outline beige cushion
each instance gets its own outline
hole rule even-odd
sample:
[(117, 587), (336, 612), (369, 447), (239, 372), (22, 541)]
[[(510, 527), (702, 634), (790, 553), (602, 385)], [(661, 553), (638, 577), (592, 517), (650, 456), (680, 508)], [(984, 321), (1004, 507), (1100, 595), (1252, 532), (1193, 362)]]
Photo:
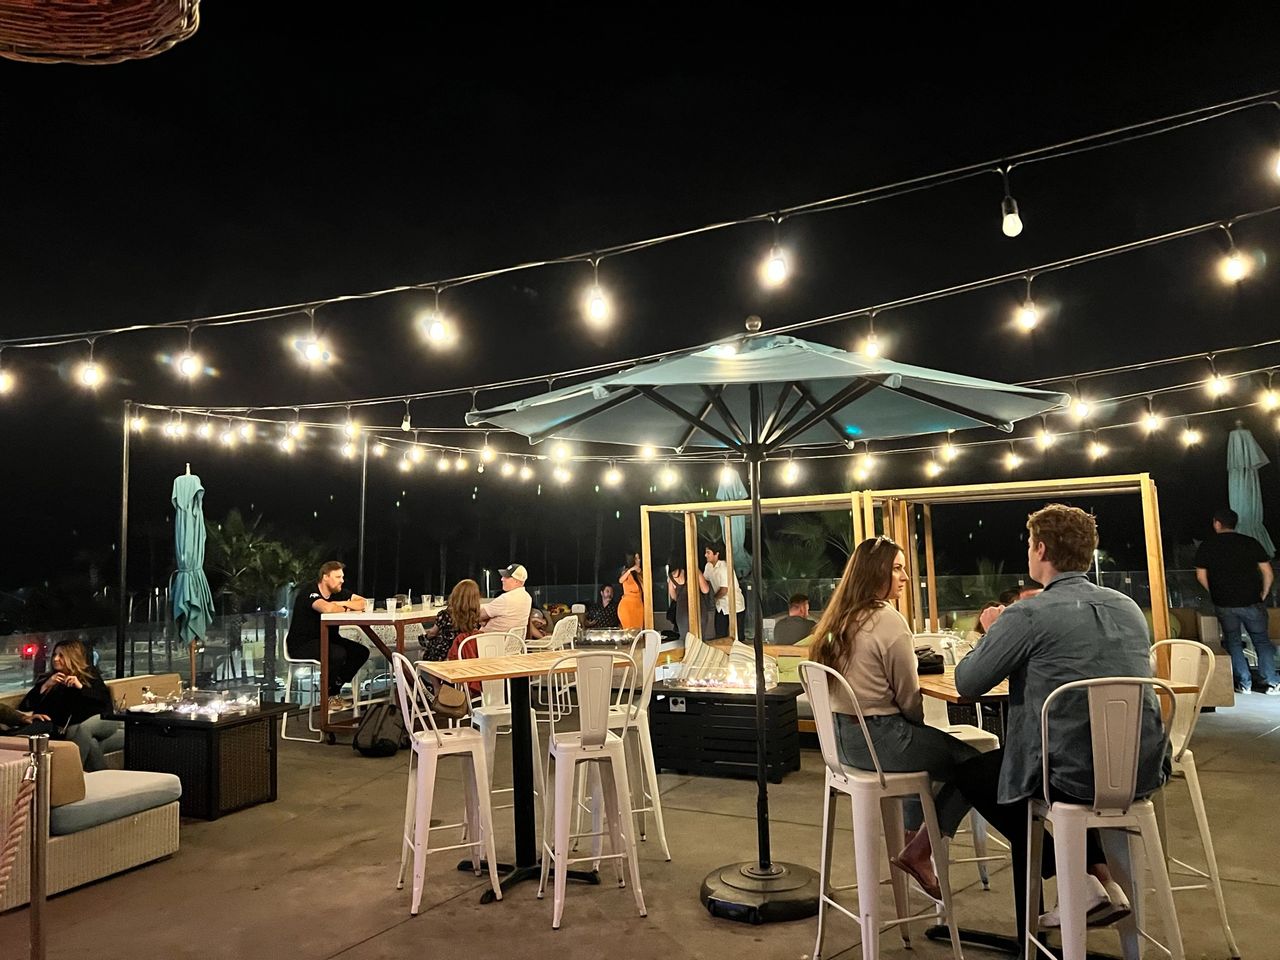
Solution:
[(163, 698), (181, 693), (181, 676), (177, 673), (142, 675), (106, 681), (114, 703), (134, 706), (143, 702), (143, 688), (146, 687), (159, 697)]
[[(50, 740), (51, 756), (50, 807), (55, 807), (83, 800), (86, 794), (85, 782), (78, 747), (71, 742)], [(0, 750), (27, 752), (28, 748), (27, 739), (20, 737), (0, 737)]]

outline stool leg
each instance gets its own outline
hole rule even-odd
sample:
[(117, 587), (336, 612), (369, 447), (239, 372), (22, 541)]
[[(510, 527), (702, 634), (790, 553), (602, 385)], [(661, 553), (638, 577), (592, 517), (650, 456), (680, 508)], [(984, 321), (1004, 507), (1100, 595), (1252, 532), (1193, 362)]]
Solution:
[[(987, 823), (981, 815), (975, 810), (970, 812), (970, 825), (975, 857), (982, 858), (988, 856), (987, 835)], [(990, 887), (989, 878), (988, 864), (979, 859), (977, 867), (983, 889), (989, 891)]]
[(1087, 949), (1087, 937), (1085, 879), (1087, 875), (1085, 832), (1083, 821), (1073, 817), (1066, 816), (1053, 820), (1053, 839), (1057, 866), (1057, 889), (1061, 928), (1063, 960), (1085, 960)]
[(664, 858), (668, 862), (672, 860), (666, 836), (661, 799), (650, 731), (646, 715), (642, 715), (636, 727), (640, 743), (643, 773), (648, 785), (647, 805), (652, 808), (653, 816)]
[(403, 889), (408, 856), (413, 844), (412, 836), (416, 798), (416, 767), (417, 763), (416, 752), (410, 749), (409, 767), (402, 837), (400, 865), (396, 887), (397, 890)]
[[(603, 845), (604, 819), (606, 808), (609, 802), (609, 795), (603, 791), (601, 777), (600, 764), (596, 762), (587, 762), (582, 772), (582, 781), (588, 784), (587, 790), (590, 797), (591, 823), (592, 835), (591, 839), (593, 860), (592, 871), (600, 870), (600, 861)], [(614, 862), (619, 871), (619, 879), (621, 879), (620, 864)], [(615, 846), (613, 852), (620, 852)]]
[(1150, 867), (1154, 888), (1155, 905), (1162, 915), (1162, 923), (1166, 938), (1165, 946), (1171, 955), (1170, 960), (1186, 960), (1168, 871), (1154, 811), (1148, 806), (1136, 811), (1145, 854)]
[(614, 853), (624, 853), (629, 869), (633, 895), (640, 917), (648, 916), (643, 898), (639, 868), (638, 852), (633, 831), (634, 827), (629, 795), (629, 782), (625, 765), (620, 770), (613, 762), (605, 761), (600, 764), (601, 787), (605, 795), (613, 798), (609, 811), (611, 833), (615, 840)]
[(462, 766), (461, 774), (464, 796), (463, 823), (463, 835), (462, 842), (471, 842), (471, 855), (473, 874), (478, 877), (482, 875), (482, 862), (484, 855), (485, 830), (480, 822), (479, 815), (478, 779), (475, 772), (475, 757), (470, 753), (456, 754)]
[(1026, 934), (1024, 942), (1024, 960), (1038, 960), (1038, 950), (1032, 938), (1039, 936), (1039, 920), (1043, 881), (1041, 876), (1044, 830), (1044, 822), (1032, 812), (1032, 804), (1028, 803), (1027, 828), (1028, 833), (1027, 860), (1023, 863), (1011, 862), (1011, 869), (1026, 871), (1027, 876), (1025, 908), (1026, 926)]
[(881, 808), (876, 793), (856, 793), (852, 807), (852, 821), (854, 836), (856, 879), (858, 888), (858, 913), (860, 921), (863, 960), (880, 960), (880, 925), (879, 888), (881, 857)]
[[(1224, 933), (1233, 958), (1239, 958), (1241, 955), (1229, 924), (1217, 862), (1196, 766), (1190, 751), (1183, 754), (1182, 766), (1196, 819), (1201, 843), (1204, 853), (1211, 884), (1214, 892)], [(1168, 834), (1162, 833), (1164, 840), (1168, 842)]]
[(554, 803), (555, 812), (553, 837), (554, 865), (553, 890), (553, 929), (559, 929), (563, 910), (567, 881), (567, 855), (573, 799), (573, 785), (577, 763), (570, 761), (563, 764), (557, 764)]
[(491, 886), (497, 901), (503, 898), (498, 874), (496, 849), (493, 826), (490, 793), (490, 786), (487, 776), (485, 758), (472, 752), (468, 754), (470, 774), (473, 780), (473, 793), (475, 805), (472, 822), (477, 823), (483, 840), (482, 851), (487, 857), (488, 869)]
[[(537, 899), (543, 899), (552, 858), (552, 852), (549, 846), (553, 828), (554, 805), (549, 796), (543, 804), (543, 811), (542, 828), (540, 840), (540, 856), (541, 864), (540, 881), (537, 893)], [(553, 779), (559, 775), (552, 773)]]
[[(894, 853), (902, 848), (905, 829), (901, 797), (887, 797), (881, 799), (880, 804), (882, 822), (886, 845), (886, 856)], [(910, 904), (910, 885), (906, 874), (899, 870), (890, 868), (890, 879), (895, 907), (895, 917), (901, 918), (909, 916), (912, 912)], [(910, 924), (903, 923), (898, 928), (904, 947), (910, 948)]]
[(827, 795), (823, 810), (823, 818), (819, 876), (820, 884), (820, 893), (818, 909), (817, 931), (812, 960), (820, 960), (824, 938), (827, 900), (829, 894), (834, 844), (834, 825), (833, 821), (837, 800), (837, 792), (828, 785), (826, 791)]
[(934, 853), (934, 862), (942, 897), (946, 923), (950, 934), (954, 960), (963, 960), (949, 881), (948, 840), (941, 833), (932, 796), (922, 796), (925, 823)]
[(411, 900), (411, 915), (417, 915), (419, 908), (424, 885), (426, 860), (437, 763), (437, 755), (433, 752), (428, 752), (419, 758), (419, 776), (414, 821), (414, 851), (413, 878)]

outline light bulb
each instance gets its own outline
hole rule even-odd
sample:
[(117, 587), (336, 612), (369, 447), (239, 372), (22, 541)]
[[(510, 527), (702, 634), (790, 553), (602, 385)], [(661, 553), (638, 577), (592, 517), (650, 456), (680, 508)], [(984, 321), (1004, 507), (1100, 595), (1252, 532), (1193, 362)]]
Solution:
[(186, 352), (179, 357), (177, 364), (177, 370), (182, 377), (190, 379), (199, 375), (203, 369), (200, 357), (196, 354), (190, 352)]
[(325, 342), (313, 336), (305, 336), (295, 340), (294, 345), (302, 361), (311, 365), (330, 362), (332, 358)]
[(145, 417), (138, 415), (131, 418), (130, 425), (132, 431), (138, 433), (142, 433), (146, 431), (147, 423)]
[(349, 441), (342, 446), (341, 452), (343, 457), (349, 459), (353, 457), (355, 453), (355, 445)]
[(424, 334), (429, 341), (435, 344), (441, 344), (449, 339), (449, 331), (447, 323), (443, 315), (437, 311), (433, 311), (422, 320), (420, 325)]
[(789, 460), (784, 467), (782, 471), (782, 478), (785, 484), (793, 484), (798, 481), (800, 474), (800, 466), (793, 460)]
[(8, 394), (13, 390), (15, 383), (15, 377), (6, 371), (0, 370), (0, 395)]
[(255, 430), (253, 423), (247, 421), (240, 426), (238, 433), (241, 440), (248, 442), (253, 439)]
[(496, 458), (496, 452), (486, 443), (480, 452), (481, 459), (486, 463), (492, 463)]
[(1022, 232), (1023, 224), (1019, 214), (1018, 206), (1016, 200), (1007, 194), (1002, 201), (1002, 231), (1005, 236), (1010, 238), (1017, 237)]
[(552, 458), (557, 461), (564, 461), (570, 456), (570, 450), (567, 444), (562, 443), (558, 443), (553, 446), (551, 453)]
[(500, 469), (501, 475), (505, 477), (510, 477), (515, 474), (516, 470), (514, 465), (511, 461), (507, 460), (503, 462), (503, 463)]
[(401, 423), (401, 430), (408, 433), (412, 428), (410, 413), (406, 412)]
[(1089, 455), (1094, 459), (1099, 459), (1107, 454), (1108, 448), (1098, 440), (1094, 440), (1090, 444), (1088, 448)]
[(623, 476), (620, 470), (616, 466), (612, 466), (604, 473), (603, 480), (606, 485), (611, 487), (616, 486), (622, 482)]
[(535, 472), (529, 467), (527, 463), (521, 466), (519, 470), (519, 477), (521, 481), (526, 481), (532, 478)]
[(344, 436), (349, 439), (354, 439), (358, 434), (360, 430), (360, 425), (354, 421), (348, 419), (344, 426)]
[(408, 456), (411, 461), (415, 463), (419, 463), (423, 461), (425, 454), (421, 447), (414, 445), (408, 452)]
[(455, 470), (460, 472), (466, 470), (468, 466), (468, 461), (460, 452), (456, 458), (453, 465)]
[(1238, 250), (1233, 248), (1229, 253), (1223, 256), (1219, 263), (1219, 270), (1221, 278), (1226, 282), (1237, 283), (1246, 278), (1252, 270), (1252, 262), (1250, 258)]
[(586, 309), (587, 317), (593, 324), (600, 325), (608, 321), (610, 314), (610, 307), (603, 290), (598, 284), (594, 284), (588, 292)]
[(1153, 412), (1148, 412), (1143, 419), (1143, 426), (1147, 433), (1152, 433), (1159, 429), (1162, 424), (1162, 419)]
[(1077, 398), (1072, 402), (1071, 407), (1073, 415), (1079, 420), (1085, 420), (1090, 414), (1092, 409), (1090, 402), (1082, 398)]
[(296, 445), (294, 439), (290, 436), (287, 435), (280, 440), (278, 445), (280, 450), (287, 454), (293, 453)]
[(868, 334), (861, 346), (861, 351), (864, 356), (870, 358), (876, 358), (880, 356), (882, 351), (881, 346), (877, 338), (876, 334), (873, 332)]
[(301, 439), (304, 433), (304, 429), (300, 422), (295, 421), (288, 426), (287, 431), (288, 436), (294, 440)]
[(642, 459), (648, 460), (654, 458), (656, 455), (656, 451), (654, 447), (649, 445), (645, 445), (640, 448), (639, 455)]
[(214, 429), (212, 423), (207, 420), (197, 428), (197, 435), (201, 438), (206, 440), (212, 438)]
[(958, 448), (950, 442), (946, 442), (940, 447), (939, 452), (942, 459), (946, 462), (951, 462), (955, 460), (959, 454)]
[(864, 483), (868, 479), (870, 475), (868, 471), (861, 467), (859, 467), (854, 469), (853, 476), (854, 480), (859, 483)]
[(437, 470), (442, 473), (449, 470), (450, 464), (446, 457), (443, 454), (437, 459), (436, 464)]
[(732, 467), (727, 464), (721, 469), (719, 476), (719, 483), (726, 485), (731, 484), (737, 479), (737, 473)]
[(1230, 381), (1220, 375), (1214, 374), (1205, 383), (1206, 389), (1210, 396), (1217, 398), (1222, 396), (1229, 392), (1230, 388)]
[(373, 451), (374, 456), (379, 458), (384, 457), (388, 449), (386, 445), (387, 444), (379, 443), (374, 444)]
[(78, 379), (83, 386), (93, 389), (98, 387), (104, 379), (104, 374), (101, 365), (93, 361), (87, 361), (80, 366), (78, 373)]
[(570, 471), (563, 467), (556, 467), (553, 473), (553, 478), (561, 484), (567, 484), (572, 477)]
[(409, 459), (403, 456), (398, 465), (398, 469), (402, 472), (406, 473), (411, 470), (411, 463)]
[(1042, 429), (1036, 434), (1036, 440), (1039, 447), (1042, 451), (1047, 450), (1053, 446), (1055, 442), (1055, 435), (1046, 429)]
[(226, 426), (220, 435), (220, 444), (225, 447), (234, 447), (236, 440), (236, 435), (230, 426)]
[(1276, 177), (1280, 180), (1280, 151), (1277, 151), (1273, 172)]
[(163, 435), (170, 438), (174, 437), (174, 422), (171, 420), (166, 422), (162, 430)]
[(927, 477), (932, 478), (936, 478), (941, 474), (943, 469), (940, 464), (933, 460), (928, 460), (924, 466), (924, 471)]
[[(1273, 411), (1280, 407), (1280, 393), (1274, 389), (1268, 388), (1261, 393), (1259, 397), (1259, 402), (1264, 411)], [(4, 375), (0, 373), (0, 378)]]
[(678, 480), (678, 474), (671, 466), (665, 466), (659, 475), (659, 484), (664, 488), (669, 488), (675, 485)]
[(1004, 461), (1006, 468), (1010, 470), (1014, 470), (1021, 466), (1023, 459), (1014, 451), (1010, 450), (1005, 456)]
[(775, 244), (771, 248), (768, 256), (762, 266), (761, 276), (765, 285), (776, 288), (786, 282), (788, 274), (787, 262), (780, 246)]
[(187, 427), (184, 421), (180, 419), (174, 424), (174, 434), (175, 438), (184, 438), (187, 433)]
[(1039, 310), (1031, 300), (1027, 300), (1015, 311), (1015, 322), (1023, 331), (1030, 332), (1037, 327), (1040, 317)]
[(1199, 430), (1188, 427), (1181, 433), (1181, 438), (1184, 445), (1189, 447), (1200, 442), (1202, 438), (1202, 434)]
[(868, 476), (873, 472), (876, 466), (876, 462), (874, 456), (869, 453), (865, 453), (857, 460), (857, 467)]

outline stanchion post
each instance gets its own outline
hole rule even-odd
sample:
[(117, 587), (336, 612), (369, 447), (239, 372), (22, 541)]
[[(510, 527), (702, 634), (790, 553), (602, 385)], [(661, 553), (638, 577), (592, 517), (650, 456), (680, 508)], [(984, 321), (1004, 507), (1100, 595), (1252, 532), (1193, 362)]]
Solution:
[(33, 798), (34, 815), (31, 819), (32, 827), (30, 854), (30, 960), (46, 960), (45, 931), (43, 921), (43, 915), (47, 889), (47, 848), (49, 824), (50, 777), (49, 735), (42, 734), (28, 737), (29, 749), (35, 761), (36, 785)]

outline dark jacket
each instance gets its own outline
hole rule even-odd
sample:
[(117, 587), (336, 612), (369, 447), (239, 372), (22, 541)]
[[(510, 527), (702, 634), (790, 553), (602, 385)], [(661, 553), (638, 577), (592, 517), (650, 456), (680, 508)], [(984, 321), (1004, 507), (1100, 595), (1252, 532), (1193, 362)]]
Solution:
[(82, 688), (78, 689), (62, 684), (53, 687), (43, 694), (40, 690), (51, 674), (40, 677), (18, 706), (20, 710), (48, 715), (55, 726), (61, 730), (69, 724), (78, 724), (96, 715), (107, 715), (115, 711), (110, 693), (96, 668), (90, 667), (90, 673)]

